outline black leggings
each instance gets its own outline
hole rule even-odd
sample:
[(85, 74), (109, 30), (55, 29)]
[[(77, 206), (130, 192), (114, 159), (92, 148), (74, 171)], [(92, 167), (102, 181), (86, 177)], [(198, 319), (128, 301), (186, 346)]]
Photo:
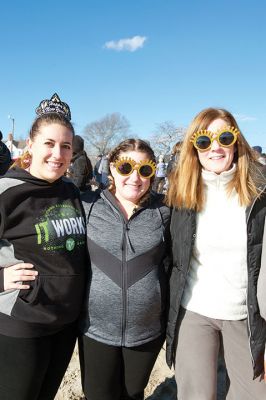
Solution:
[(55, 396), (71, 357), (74, 348), (76, 337), (76, 327), (71, 325), (58, 333), (40, 338), (17, 338), (0, 335), (0, 400), (52, 400)]
[(87, 400), (120, 400), (124, 399), (131, 400), (144, 400), (144, 390), (148, 382), (153, 367), (159, 352), (163, 343), (163, 338), (160, 337), (150, 342), (140, 346), (129, 348), (112, 346), (101, 343), (85, 336), (79, 338), (79, 345), (82, 385)]

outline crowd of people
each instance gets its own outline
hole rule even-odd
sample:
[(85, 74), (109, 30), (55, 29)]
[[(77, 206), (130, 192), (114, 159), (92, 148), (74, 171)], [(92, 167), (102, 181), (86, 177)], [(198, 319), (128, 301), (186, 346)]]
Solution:
[(32, 124), (25, 153), (13, 161), (7, 146), (0, 139), (0, 354), (0, 400), (54, 400), (78, 339), (82, 387), (87, 400), (143, 400), (145, 389), (158, 354), (165, 340), (167, 345), (166, 357), (169, 367), (174, 366), (179, 400), (216, 400), (218, 356), (223, 358), (228, 377), (226, 398), (232, 400), (262, 400), (266, 394), (266, 241), (264, 233), (266, 210), (266, 179), (265, 168), (255, 149), (250, 147), (231, 112), (223, 109), (207, 108), (199, 112), (192, 121), (182, 142), (176, 143), (168, 162), (163, 155), (157, 159), (150, 145), (142, 139), (128, 139), (121, 142), (107, 154), (100, 154), (93, 166), (85, 151), (83, 138), (75, 134), (69, 106), (55, 93), (50, 99), (42, 100), (36, 110), (36, 117)]

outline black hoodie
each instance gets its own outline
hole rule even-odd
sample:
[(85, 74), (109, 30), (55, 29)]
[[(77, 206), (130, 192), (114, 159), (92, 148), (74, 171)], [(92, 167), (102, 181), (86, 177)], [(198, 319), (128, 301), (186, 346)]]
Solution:
[[(0, 179), (0, 334), (19, 337), (36, 337), (56, 332), (66, 325), (76, 320), (79, 315), (84, 292), (86, 256), (85, 235), (85, 222), (78, 191), (74, 184), (63, 178), (51, 183), (34, 177), (24, 170), (19, 168), (15, 168), (8, 171), (6, 175)], [(29, 283), (31, 287), (29, 290), (15, 290), (3, 291), (3, 269), (20, 262), (32, 263), (38, 272), (36, 280)]]

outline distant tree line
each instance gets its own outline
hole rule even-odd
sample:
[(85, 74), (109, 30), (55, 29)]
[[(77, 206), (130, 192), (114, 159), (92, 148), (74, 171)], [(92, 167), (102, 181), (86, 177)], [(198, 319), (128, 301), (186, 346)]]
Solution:
[[(132, 134), (130, 131), (130, 124), (126, 117), (118, 113), (107, 114), (107, 115), (100, 119), (90, 123), (85, 126), (83, 136), (85, 140), (87, 149), (90, 155), (104, 154), (108, 153), (111, 149), (124, 139), (131, 137), (136, 138), (136, 134)], [(172, 121), (165, 121), (157, 125), (153, 134), (147, 139), (154, 150), (156, 155), (165, 155), (170, 154), (175, 143), (181, 141), (185, 132), (185, 128), (177, 126)]]

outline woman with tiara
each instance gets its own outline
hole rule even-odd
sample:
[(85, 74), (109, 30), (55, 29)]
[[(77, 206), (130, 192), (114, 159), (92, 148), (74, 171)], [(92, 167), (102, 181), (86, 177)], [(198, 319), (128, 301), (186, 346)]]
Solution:
[(36, 110), (37, 116), (31, 128), (28, 143), (29, 161), (20, 163), (23, 168), (14, 165), (0, 181), (0, 360), (0, 400), (52, 400), (55, 396), (71, 357), (77, 334), (76, 327), (84, 292), (86, 251), (85, 246), (85, 226), (78, 188), (63, 176), (71, 161), (74, 130), (70, 121), (71, 116), (69, 107), (55, 93), (51, 99), (42, 101)]

